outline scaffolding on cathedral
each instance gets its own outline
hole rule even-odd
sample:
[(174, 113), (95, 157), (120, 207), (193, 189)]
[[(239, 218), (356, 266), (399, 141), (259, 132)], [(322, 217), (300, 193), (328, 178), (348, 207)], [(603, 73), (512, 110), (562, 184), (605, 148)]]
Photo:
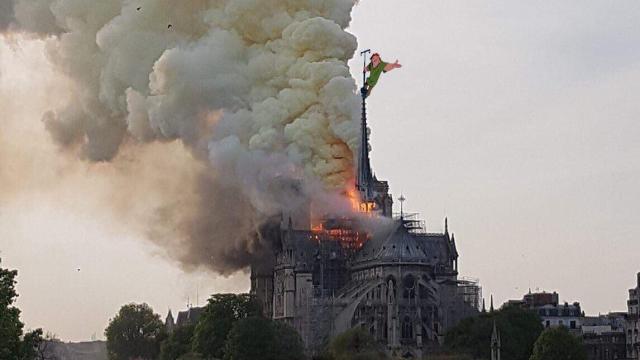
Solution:
[(467, 277), (463, 277), (458, 280), (458, 295), (462, 296), (464, 302), (468, 304), (474, 308), (474, 309), (481, 310), (482, 288), (479, 284), (479, 279), (471, 278)]

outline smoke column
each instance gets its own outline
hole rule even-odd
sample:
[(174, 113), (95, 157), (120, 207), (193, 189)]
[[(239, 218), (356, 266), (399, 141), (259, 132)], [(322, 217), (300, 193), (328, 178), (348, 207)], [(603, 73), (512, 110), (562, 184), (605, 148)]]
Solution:
[[(150, 239), (161, 245), (187, 268), (203, 266), (223, 274), (242, 269), (262, 254), (266, 244), (255, 234), (267, 219), (311, 201), (324, 206), (340, 206), (339, 195), (352, 181), (354, 152), (358, 143), (358, 100), (355, 83), (346, 64), (358, 45), (354, 36), (346, 32), (354, 0), (149, 0), (131, 1), (107, 0), (0, 0), (0, 31), (26, 33), (46, 39), (47, 56), (58, 74), (71, 83), (68, 102), (43, 114), (44, 126), (60, 148), (90, 162), (111, 162), (134, 149), (144, 149), (142, 159), (151, 158), (161, 162), (163, 143), (181, 141), (197, 164), (189, 164), (186, 174), (154, 172), (155, 177), (191, 180), (178, 195), (174, 186), (166, 192), (171, 201), (153, 209), (146, 230)], [(127, 181), (120, 181), (123, 187), (139, 188), (134, 171)], [(127, 196), (117, 196), (118, 201), (136, 201), (130, 189), (122, 189)], [(158, 187), (155, 192), (162, 194), (162, 181), (152, 181)]]

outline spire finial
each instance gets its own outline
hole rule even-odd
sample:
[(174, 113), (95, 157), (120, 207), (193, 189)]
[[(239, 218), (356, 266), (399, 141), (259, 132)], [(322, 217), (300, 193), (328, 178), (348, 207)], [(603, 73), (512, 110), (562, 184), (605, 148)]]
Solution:
[(402, 220), (404, 216), (403, 209), (403, 204), (406, 199), (403, 195), (402, 193), (401, 195), (398, 199), (400, 202), (401, 209), (400, 213), (400, 217)]
[(449, 218), (445, 217), (445, 234), (448, 234), (448, 219)]

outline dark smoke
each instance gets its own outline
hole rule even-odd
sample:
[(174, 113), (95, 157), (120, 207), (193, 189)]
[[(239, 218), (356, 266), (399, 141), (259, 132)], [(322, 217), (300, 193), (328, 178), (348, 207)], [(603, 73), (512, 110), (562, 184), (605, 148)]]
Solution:
[(15, 22), (14, 5), (14, 0), (0, 0), (0, 32), (4, 32), (8, 30), (11, 25)]

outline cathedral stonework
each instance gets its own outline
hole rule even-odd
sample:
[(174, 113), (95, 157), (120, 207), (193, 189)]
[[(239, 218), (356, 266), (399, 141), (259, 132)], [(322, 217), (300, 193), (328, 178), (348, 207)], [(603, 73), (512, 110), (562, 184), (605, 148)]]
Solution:
[(408, 358), (419, 358), (442, 345), (445, 332), (464, 318), (478, 314), (480, 291), (477, 282), (458, 279), (458, 253), (454, 236), (449, 234), (447, 222), (443, 233), (427, 233), (422, 222), (402, 212), (394, 218), (392, 211), (392, 200), (387, 182), (378, 180), (372, 173), (368, 154), (369, 150), (365, 103), (363, 98), (361, 140), (356, 183), (356, 188), (365, 207), (376, 212), (384, 226), (364, 234), (350, 219), (324, 219), (320, 227), (297, 225), (311, 223), (308, 219), (301, 220), (284, 214), (276, 231), (269, 231), (270, 242), (274, 245), (274, 260), (267, 265), (263, 264), (252, 266), (251, 291), (261, 303), (266, 316), (289, 323), (299, 332), (309, 353), (317, 353), (335, 336), (351, 328), (360, 327), (366, 330), (393, 355)]
[[(478, 286), (458, 279), (457, 263), (458, 255), (454, 238), (447, 231), (437, 234), (423, 232), (414, 221), (403, 216), (393, 220), (389, 228), (368, 239), (360, 249), (354, 250), (344, 245), (342, 239), (310, 230), (296, 230), (289, 224), (280, 227), (280, 247), (276, 250), (274, 266), (270, 269), (252, 269), (252, 292), (262, 304), (265, 315), (288, 323), (297, 329), (311, 353), (318, 351), (334, 336), (354, 327), (363, 327), (379, 342), (386, 345), (389, 352), (401, 356), (418, 358), (442, 344), (444, 332), (464, 318), (478, 314)], [(468, 291), (469, 286), (476, 286), (476, 293)]]

